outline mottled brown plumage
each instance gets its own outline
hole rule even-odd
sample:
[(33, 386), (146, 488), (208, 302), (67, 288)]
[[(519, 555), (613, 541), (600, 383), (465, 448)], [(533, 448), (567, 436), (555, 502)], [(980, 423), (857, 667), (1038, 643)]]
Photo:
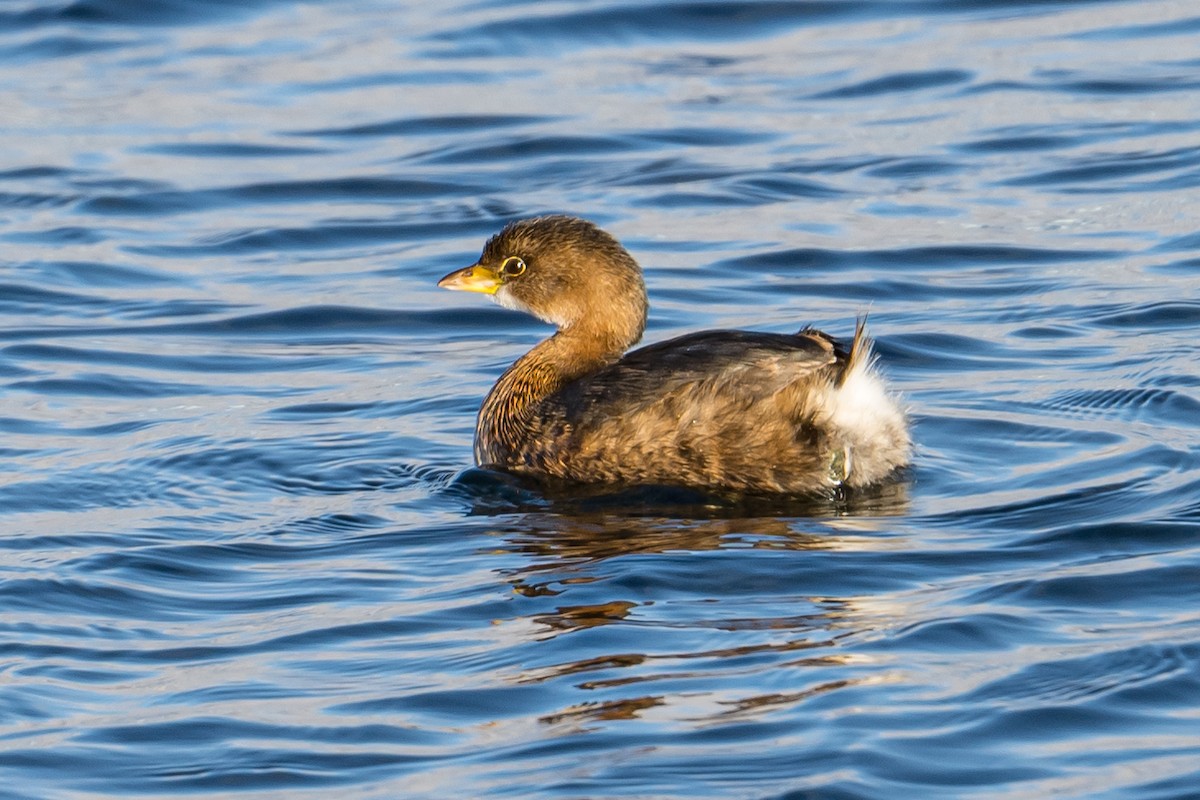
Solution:
[(559, 327), (557, 332), (518, 360), (502, 375), (483, 403), (476, 427), (476, 463), (553, 482), (625, 485), (654, 484), (751, 493), (810, 493), (842, 485), (864, 486), (881, 481), (908, 462), (910, 442), (904, 417), (874, 374), (861, 320), (849, 348), (823, 332), (807, 328), (793, 335), (737, 331), (704, 331), (623, 353), (641, 338), (648, 304), (640, 267), (615, 239), (591, 223), (573, 217), (552, 216), (514, 222), (488, 241), (478, 262), (441, 279), (440, 287), (486, 293), (504, 306), (524, 310)]

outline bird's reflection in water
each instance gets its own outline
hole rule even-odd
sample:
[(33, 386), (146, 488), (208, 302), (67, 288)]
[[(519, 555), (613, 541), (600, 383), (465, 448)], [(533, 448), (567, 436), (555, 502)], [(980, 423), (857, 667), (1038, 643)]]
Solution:
[(830, 493), (793, 496), (725, 494), (671, 486), (638, 486), (623, 488), (542, 483), (486, 468), (472, 468), (462, 472), (440, 491), (465, 501), (471, 515), (490, 516), (545, 512), (567, 517), (584, 519), (601, 517), (657, 520), (666, 525), (700, 520), (809, 519), (890, 517), (904, 514), (908, 511), (911, 474), (905, 470), (897, 473), (895, 480), (865, 489), (856, 490), (838, 489)]
[[(649, 714), (676, 718), (691, 725), (746, 719), (798, 704), (814, 696), (880, 679), (869, 659), (843, 649), (841, 641), (870, 627), (883, 598), (870, 597), (866, 619), (858, 616), (862, 567), (877, 551), (902, 550), (910, 545), (894, 529), (895, 518), (907, 508), (907, 485), (901, 482), (864, 496), (795, 501), (751, 499), (732, 506), (669, 491), (609, 494), (533, 495), (514, 484), (506, 501), (520, 500), (521, 511), (493, 509), (498, 550), (520, 555), (521, 563), (503, 576), (522, 600), (518, 627), (532, 640), (541, 642), (541, 659), (526, 661), (511, 679), (524, 685), (563, 682), (596, 697), (569, 703), (541, 721), (574, 729)], [(860, 580), (838, 593), (838, 570), (853, 570)], [(771, 690), (746, 692), (761, 679)]]

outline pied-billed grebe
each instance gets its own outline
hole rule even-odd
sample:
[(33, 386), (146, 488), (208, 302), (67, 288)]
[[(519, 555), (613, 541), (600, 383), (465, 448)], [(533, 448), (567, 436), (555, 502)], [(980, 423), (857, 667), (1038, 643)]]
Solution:
[(617, 240), (590, 222), (569, 216), (549, 216), (513, 222), (487, 242), (477, 263), (442, 277), (439, 287), (486, 294), (505, 307), (522, 310), (557, 326), (558, 331), (515, 362), (499, 379), (481, 406), (474, 437), (477, 464), (552, 482), (625, 485), (669, 485), (745, 493), (800, 494), (879, 483), (908, 462), (911, 448), (905, 417), (874, 372), (861, 320), (849, 348), (825, 333), (807, 327), (794, 335), (727, 330), (697, 332), (625, 353), (643, 334), (648, 309), (641, 268)]

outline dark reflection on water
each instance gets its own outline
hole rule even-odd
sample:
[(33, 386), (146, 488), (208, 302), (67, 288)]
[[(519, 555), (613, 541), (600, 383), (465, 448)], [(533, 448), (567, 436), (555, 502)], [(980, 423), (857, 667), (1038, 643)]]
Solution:
[[(1188, 798), (1200, 787), (1200, 387), (1194, 331), (1200, 320), (1195, 12), (1167, 0), (941, 2), (397, 3), (21, 0), (0, 7), (0, 571), (0, 767), (5, 797), (323, 797)], [(745, 499), (661, 489), (550, 491), (469, 466), (477, 404), (501, 370), (548, 332), (540, 322), (436, 290), (435, 279), (475, 258), (484, 239), (514, 217), (557, 211), (584, 213), (615, 232), (645, 265), (652, 304), (648, 342), (704, 327), (791, 331), (809, 322), (842, 335), (867, 311), (882, 367), (911, 411), (919, 451), (912, 471), (879, 492), (823, 498)]]
[(547, 485), (486, 469), (473, 468), (458, 476), (448, 489), (467, 503), (472, 514), (489, 515), (551, 511), (572, 518), (598, 513), (629, 517), (663, 517), (670, 520), (723, 518), (742, 519), (765, 516), (897, 515), (907, 509), (910, 474), (903, 470), (887, 483), (861, 490), (839, 489), (823, 494), (788, 496), (759, 496), (730, 493), (723, 494), (676, 486), (636, 486), (630, 487)]

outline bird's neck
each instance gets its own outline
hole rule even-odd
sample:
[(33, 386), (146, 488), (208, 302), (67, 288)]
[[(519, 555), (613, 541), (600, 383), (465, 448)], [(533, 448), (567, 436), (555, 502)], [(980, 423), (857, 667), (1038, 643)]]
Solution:
[(475, 454), (477, 464), (506, 466), (509, 460), (534, 434), (538, 405), (571, 382), (616, 361), (640, 336), (620, 335), (593, 330), (577, 325), (558, 332), (518, 359), (498, 380), (481, 407), (476, 427)]

